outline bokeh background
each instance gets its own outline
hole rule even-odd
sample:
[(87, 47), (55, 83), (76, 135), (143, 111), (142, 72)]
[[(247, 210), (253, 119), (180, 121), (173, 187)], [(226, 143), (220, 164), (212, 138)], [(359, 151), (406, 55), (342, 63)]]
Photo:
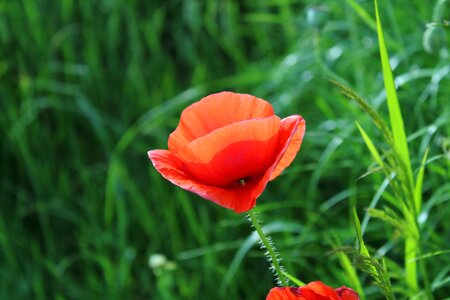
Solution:
[[(152, 167), (146, 156), (147, 150), (167, 147), (167, 136), (175, 129), (182, 108), (211, 93), (225, 90), (248, 93), (270, 101), (280, 117), (299, 113), (307, 120), (307, 131), (301, 151), (291, 167), (275, 181), (270, 183), (257, 205), (290, 273), (306, 282), (319, 279), (332, 286), (348, 285), (351, 281), (333, 250), (338, 245), (354, 246), (355, 236), (350, 210), (354, 204), (363, 223), (365, 241), (377, 255), (387, 257), (393, 283), (402, 276), (402, 239), (388, 224), (369, 218), (365, 210), (371, 204), (381, 208), (390, 191), (380, 196), (385, 184), (383, 174), (373, 170), (374, 164), (353, 122), (357, 119), (381, 148), (383, 139), (366, 114), (342, 95), (328, 80), (333, 79), (352, 87), (388, 120), (375, 28), (373, 2), (364, 0), (328, 1), (301, 0), (219, 1), (174, 0), (156, 1), (0, 0), (0, 299), (264, 299), (274, 282), (262, 252), (254, 242), (245, 214), (238, 215), (169, 184)], [(423, 246), (425, 253), (443, 252), (425, 259), (437, 300), (450, 296), (450, 232), (450, 162), (449, 2), (440, 0), (380, 0), (380, 11), (407, 131), (413, 165), (416, 170), (427, 147), (430, 152), (424, 181)], [(358, 273), (368, 299), (382, 299), (382, 294), (363, 273)]]

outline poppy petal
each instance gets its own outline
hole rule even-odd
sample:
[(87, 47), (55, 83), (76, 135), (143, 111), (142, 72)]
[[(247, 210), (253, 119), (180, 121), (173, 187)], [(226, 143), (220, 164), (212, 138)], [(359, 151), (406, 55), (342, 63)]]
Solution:
[(198, 180), (207, 184), (221, 187), (225, 187), (231, 185), (237, 181), (262, 174), (273, 164), (277, 155), (278, 148), (278, 134), (280, 127), (280, 119), (276, 115), (262, 119), (256, 119), (235, 123), (216, 130), (208, 134), (193, 141), (183, 148), (176, 154), (179, 159), (184, 162), (192, 175)]
[(307, 300), (299, 293), (300, 289), (298, 288), (282, 287), (275, 287), (277, 288), (272, 288), (266, 298), (266, 300)]
[(359, 300), (359, 297), (357, 293), (353, 290), (347, 287), (344, 286), (337, 289), (336, 290), (337, 294), (339, 295), (341, 300)]
[(280, 141), (285, 141), (284, 147), (286, 147), (283, 155), (271, 175), (270, 180), (274, 179), (286, 168), (291, 164), (299, 150), (302, 143), (303, 137), (305, 133), (306, 126), (305, 121), (300, 115), (294, 115), (289, 117), (285, 118), (281, 121), (280, 134)]
[(312, 282), (307, 285), (302, 287), (301, 290), (302, 294), (306, 299), (323, 300), (338, 300), (340, 299), (338, 295), (334, 289), (326, 285), (319, 281), (314, 281), (316, 282)]
[(169, 137), (168, 146), (172, 153), (176, 154), (180, 148), (186, 145), (194, 140), (207, 134), (217, 129), (231, 124), (237, 122), (258, 118), (265, 118), (274, 115), (273, 107), (266, 101), (251, 95), (228, 92), (222, 92), (210, 95), (191, 105), (182, 112), (179, 123), (176, 129)]
[(244, 185), (236, 184), (230, 187), (224, 188), (209, 185), (196, 180), (189, 172), (181, 160), (180, 160), (168, 150), (153, 150), (148, 152), (148, 156), (159, 173), (166, 179), (178, 186), (226, 208), (232, 209), (238, 213), (244, 212), (249, 210), (255, 206), (257, 197), (259, 197), (264, 190), (271, 173), (267, 172), (262, 176), (254, 177), (246, 181)]

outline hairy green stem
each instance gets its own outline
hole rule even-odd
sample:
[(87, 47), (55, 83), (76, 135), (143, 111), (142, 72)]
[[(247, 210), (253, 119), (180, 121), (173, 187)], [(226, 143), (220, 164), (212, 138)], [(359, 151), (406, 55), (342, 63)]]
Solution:
[(260, 222), (258, 218), (256, 213), (251, 209), (248, 213), (249, 218), (253, 225), (263, 245), (267, 251), (266, 255), (274, 270), (277, 276), (278, 281), (283, 286), (288, 286), (288, 282), (282, 271), (282, 267), (280, 264), (276, 248), (275, 248), (270, 239), (264, 232), (261, 227)]

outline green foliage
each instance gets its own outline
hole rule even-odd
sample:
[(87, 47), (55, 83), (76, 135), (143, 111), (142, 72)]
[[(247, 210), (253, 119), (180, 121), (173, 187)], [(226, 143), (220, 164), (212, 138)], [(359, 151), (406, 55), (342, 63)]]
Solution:
[(398, 234), (406, 238), (411, 237), (417, 239), (416, 232), (412, 230), (409, 223), (405, 221), (394, 211), (387, 207), (383, 209), (369, 209), (368, 211), (370, 216), (376, 218), (380, 219), (391, 225), (395, 229), (398, 231)]
[(351, 249), (340, 249), (345, 253), (351, 258), (354, 265), (356, 267), (363, 272), (368, 274), (372, 279), (375, 284), (381, 289), (386, 299), (391, 300), (396, 299), (392, 289), (389, 273), (383, 260), (380, 260), (365, 254), (359, 253)]
[[(381, 210), (387, 206), (404, 222), (417, 223), (420, 251), (414, 256), (420, 288), (416, 297), (432, 293), (437, 300), (448, 296), (450, 268), (448, 233), (450, 229), (450, 155), (450, 85), (448, 81), (448, 30), (445, 6), (448, 1), (380, 1), (379, 6), (393, 73), (392, 77), (400, 103), (405, 136), (392, 134), (383, 91), (383, 72), (379, 62), (375, 15), (371, 1), (148, 1), (0, 0), (0, 224), (0, 299), (263, 299), (275, 284), (263, 256), (243, 215), (236, 215), (169, 184), (151, 166), (146, 156), (147, 150), (167, 147), (167, 137), (176, 126), (182, 108), (208, 94), (223, 90), (250, 93), (270, 101), (280, 117), (299, 113), (307, 120), (307, 131), (300, 155), (278, 179), (270, 183), (258, 202), (265, 224), (283, 258), (283, 266), (303, 282), (318, 280), (333, 286), (360, 284), (367, 300), (380, 299), (383, 294), (343, 258), (325, 254), (338, 245), (349, 245), (355, 238), (351, 207), (362, 213), (360, 235), (371, 254), (371, 265), (380, 273), (385, 260), (397, 298), (412, 297), (404, 278), (404, 257), (397, 229), (371, 216), (365, 207)], [(348, 102), (332, 87), (327, 78), (346, 83), (341, 92), (357, 102)], [(404, 216), (413, 207), (404, 201), (408, 189), (413, 191), (408, 203), (415, 203), (416, 213), (412, 219)], [(397, 170), (412, 174), (413, 182), (405, 187)], [(406, 140), (411, 164), (404, 163)], [(149, 263), (154, 258), (165, 257), (161, 264)], [(366, 136), (362, 140), (354, 119)]]
[(372, 155), (373, 159), (379, 164), (379, 166), (385, 169), (387, 167), (385, 167), (381, 157), (376, 148), (374, 144), (370, 138), (357, 121), (356, 123), (357, 127), (360, 132), (360, 133), (363, 138), (365, 143), (369, 150)]
[[(371, 256), (367, 247), (365, 244), (362, 234), (361, 224), (359, 218), (355, 209), (353, 207), (353, 222), (358, 243), (357, 250), (349, 247), (336, 247), (334, 252), (339, 256), (340, 260), (347, 258), (351, 259), (353, 266), (370, 276), (375, 284), (381, 289), (386, 299), (392, 300), (395, 299), (389, 275), (387, 268), (383, 261), (380, 262), (378, 259)], [(360, 292), (361, 299), (365, 299), (365, 295)], [(346, 269), (350, 267), (347, 266)]]
[[(371, 208), (368, 212), (371, 216), (385, 221), (398, 231), (399, 235), (405, 238), (405, 253), (404, 251), (406, 281), (409, 290), (408, 294), (413, 295), (419, 292), (416, 258), (421, 251), (420, 241), (421, 237), (418, 225), (418, 219), (422, 204), (422, 187), (424, 172), (424, 166), (428, 153), (428, 149), (424, 154), (415, 185), (413, 181), (412, 169), (406, 135), (394, 80), (384, 38), (383, 29), (380, 19), (377, 0), (374, 0), (377, 32), (383, 77), (390, 120), (391, 130), (387, 127), (382, 119), (369, 104), (349, 88), (337, 82), (331, 81), (341, 89), (341, 93), (350, 99), (355, 100), (372, 119), (374, 123), (381, 131), (390, 148), (386, 155), (388, 163), (384, 164), (373, 142), (363, 128), (357, 123), (358, 128), (373, 158), (383, 169), (388, 178), (392, 172), (396, 177), (391, 183), (395, 197), (390, 203), (402, 211), (403, 217), (387, 206), (383, 210)], [(364, 244), (356, 212), (354, 212), (357, 235), (360, 247), (360, 254), (368, 257), (368, 251)], [(433, 299), (433, 295), (431, 290), (427, 273), (425, 266), (422, 263), (422, 274), (425, 293), (428, 299)], [(401, 202), (400, 206), (394, 202)], [(370, 267), (374, 274), (374, 267)], [(358, 10), (358, 6), (352, 5)]]
[(385, 43), (383, 31), (378, 10), (378, 5), (377, 0), (374, 0), (378, 39), (381, 61), (383, 77), (389, 113), (390, 122), (394, 145), (394, 149), (397, 153), (401, 166), (404, 166), (400, 170), (405, 169), (406, 177), (403, 181), (407, 184), (412, 184), (412, 175), (410, 171), (410, 160), (409, 153), (403, 121), (403, 119), (398, 99), (393, 76)]

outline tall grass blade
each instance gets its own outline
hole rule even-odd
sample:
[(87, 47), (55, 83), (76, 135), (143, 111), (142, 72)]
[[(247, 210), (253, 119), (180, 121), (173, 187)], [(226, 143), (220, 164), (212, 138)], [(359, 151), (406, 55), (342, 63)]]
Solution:
[[(415, 218), (417, 214), (415, 207), (416, 200), (412, 199), (407, 199), (414, 197), (413, 186), (413, 180), (409, 153), (402, 115), (395, 87), (392, 71), (390, 67), (389, 60), (378, 9), (378, 1), (374, 0), (380, 56), (381, 60), (383, 76), (386, 93), (387, 101), (392, 132), (393, 137), (394, 149), (397, 155), (400, 164), (399, 169), (402, 183), (405, 184), (406, 198), (412, 208), (408, 211), (404, 212), (405, 217), (414, 221), (410, 224), (415, 227)], [(408, 236), (405, 242), (405, 263), (406, 281), (410, 289), (415, 292), (418, 288), (417, 271), (417, 266), (414, 260), (417, 255), (418, 247), (418, 239), (413, 236)]]
[(387, 99), (389, 114), (395, 149), (400, 157), (404, 166), (406, 167), (408, 181), (412, 182), (412, 174), (410, 168), (410, 160), (403, 120), (397, 95), (393, 75), (389, 62), (389, 58), (386, 46), (382, 27), (378, 10), (378, 2), (375, 0), (375, 8), (377, 31), (383, 76)]

